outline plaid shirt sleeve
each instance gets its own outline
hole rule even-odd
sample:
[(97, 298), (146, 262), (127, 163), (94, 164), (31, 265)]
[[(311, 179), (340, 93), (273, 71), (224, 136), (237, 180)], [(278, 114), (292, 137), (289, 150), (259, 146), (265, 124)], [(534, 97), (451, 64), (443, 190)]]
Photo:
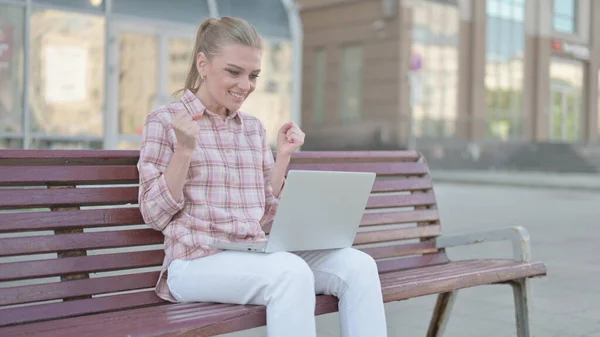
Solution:
[(178, 201), (174, 199), (169, 190), (163, 173), (164, 173), (173, 154), (172, 142), (169, 140), (168, 131), (163, 122), (157, 118), (150, 116), (146, 122), (143, 133), (139, 160), (138, 165), (140, 186), (139, 187), (139, 207), (145, 223), (156, 230), (163, 231), (167, 226), (175, 214), (183, 208), (184, 204), (184, 199)]
[[(268, 142), (266, 134), (266, 130), (263, 126), (261, 135), (262, 139), (263, 165), (263, 169), (265, 193), (265, 211), (260, 223), (263, 228), (270, 228), (275, 215), (278, 208), (281, 192), (276, 197), (273, 193), (273, 190), (271, 182), (271, 174), (274, 163), (273, 153)], [(283, 185), (285, 185), (285, 179), (284, 177)]]

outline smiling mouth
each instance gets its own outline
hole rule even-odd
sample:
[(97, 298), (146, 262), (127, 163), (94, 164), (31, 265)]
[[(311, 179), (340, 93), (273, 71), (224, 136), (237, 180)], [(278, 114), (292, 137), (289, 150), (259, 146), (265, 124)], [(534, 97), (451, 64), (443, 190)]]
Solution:
[(236, 93), (229, 91), (229, 92), (234, 98), (239, 99), (244, 99), (245, 95)]

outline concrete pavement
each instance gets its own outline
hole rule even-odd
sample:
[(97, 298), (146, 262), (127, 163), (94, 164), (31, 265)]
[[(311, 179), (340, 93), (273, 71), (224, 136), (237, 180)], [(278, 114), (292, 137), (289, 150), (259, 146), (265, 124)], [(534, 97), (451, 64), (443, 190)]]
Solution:
[[(549, 276), (532, 281), (533, 325), (533, 337), (600, 337), (600, 251), (597, 247), (600, 240), (600, 193), (580, 190), (537, 189), (483, 185), (479, 186), (459, 184), (438, 183), (436, 192), (442, 217), (442, 226), (445, 234), (452, 234), (522, 225), (529, 230), (532, 240), (532, 259), (546, 262)], [(510, 287), (497, 285), (473, 288), (460, 291), (444, 337), (503, 337), (516, 336), (512, 291)], [(386, 305), (389, 337), (424, 337), (435, 300), (434, 295)], [(500, 242), (450, 249), (449, 256), (454, 259), (483, 258), (511, 258), (512, 251), (509, 243)], [(331, 314), (316, 318), (319, 337), (339, 337), (338, 314)], [(229, 337), (250, 337), (267, 336), (263, 327), (249, 331), (225, 335)]]

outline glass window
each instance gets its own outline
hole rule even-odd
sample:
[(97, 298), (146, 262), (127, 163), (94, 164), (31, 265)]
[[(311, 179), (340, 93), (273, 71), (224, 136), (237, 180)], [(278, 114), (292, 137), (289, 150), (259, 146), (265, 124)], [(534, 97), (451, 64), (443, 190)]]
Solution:
[(219, 16), (229, 16), (240, 17), (246, 20), (257, 28), (262, 35), (274, 38), (276, 37), (287, 39), (291, 37), (288, 21), (287, 13), (281, 0), (263, 0), (259, 1), (237, 0), (216, 0)]
[(34, 11), (31, 16), (30, 59), (31, 78), (29, 86), (29, 101), (33, 136), (47, 134), (63, 136), (101, 137), (103, 133), (103, 111), (105, 96), (105, 19), (99, 16), (48, 9)]
[(23, 143), (22, 139), (18, 139), (6, 137), (7, 138), (1, 137), (0, 138), (0, 149), (22, 149), (23, 147)]
[(22, 125), (23, 110), (24, 64), (24, 32), (25, 12), (24, 7), (0, 4), (0, 127), (0, 134), (22, 134), (23, 130)]
[(325, 86), (326, 72), (326, 55), (324, 49), (318, 49), (315, 54), (315, 62), (314, 71), (315, 81), (313, 95), (314, 95), (313, 110), (313, 121), (316, 123), (322, 123), (324, 119)]
[(555, 31), (563, 33), (574, 34), (577, 32), (577, 0), (554, 0), (553, 13), (553, 26)]
[(146, 18), (196, 25), (209, 16), (207, 1), (187, 0), (113, 0), (112, 5), (112, 10), (114, 13)]
[(56, 5), (64, 7), (68, 7), (81, 9), (92, 10), (104, 11), (105, 7), (105, 0), (33, 0), (33, 2), (45, 5)]
[[(189, 39), (172, 38), (168, 42), (168, 59), (167, 92), (167, 96), (172, 95), (184, 87), (186, 77), (191, 65), (193, 48), (193, 41)], [(180, 93), (177, 97), (178, 99), (181, 95)]]
[(487, 0), (486, 51), (486, 71), (485, 75), (486, 95), (486, 113), (487, 137), (503, 141), (510, 140), (522, 139), (525, 131), (525, 120), (522, 108), (522, 99), (524, 68), (524, 15), (525, 5), (523, 1), (496, 0)]
[(362, 107), (362, 79), (363, 57), (363, 51), (362, 46), (351, 45), (353, 46), (345, 46), (342, 51), (340, 75), (340, 114), (343, 121), (355, 121), (360, 119)]
[(413, 129), (416, 137), (450, 137), (454, 136), (456, 128), (458, 88), (458, 66), (459, 12), (457, 6), (429, 1), (423, 1), (414, 7), (413, 36), (413, 44), (410, 62), (410, 76), (412, 111), (414, 124)]
[(118, 102), (119, 120), (119, 134), (141, 135), (145, 118), (149, 112), (156, 108), (158, 95), (158, 65), (159, 43), (157, 35), (133, 32), (122, 32), (118, 37), (119, 55), (119, 98)]
[(243, 104), (242, 111), (257, 117), (262, 121), (267, 131), (268, 139), (273, 143), (276, 141), (277, 133), (282, 124), (289, 121), (291, 117), (292, 92), (291, 88), (292, 78), (292, 45), (288, 42), (265, 40), (263, 48), (261, 70), (260, 76), (257, 81), (257, 85), (255, 90), (247, 99)]

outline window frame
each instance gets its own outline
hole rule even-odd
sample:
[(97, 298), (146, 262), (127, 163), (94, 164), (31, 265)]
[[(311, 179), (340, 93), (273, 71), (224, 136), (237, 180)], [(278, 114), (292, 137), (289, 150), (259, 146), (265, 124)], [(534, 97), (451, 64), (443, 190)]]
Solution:
[(590, 17), (591, 5), (590, 0), (576, 0), (576, 6), (574, 14), (575, 23), (574, 24), (575, 31), (573, 34), (559, 31), (556, 30), (554, 24), (555, 15), (554, 10), (554, 0), (552, 0), (552, 5), (550, 13), (551, 17), (549, 21), (551, 34), (553, 38), (561, 39), (569, 42), (581, 44), (588, 44), (590, 35)]

